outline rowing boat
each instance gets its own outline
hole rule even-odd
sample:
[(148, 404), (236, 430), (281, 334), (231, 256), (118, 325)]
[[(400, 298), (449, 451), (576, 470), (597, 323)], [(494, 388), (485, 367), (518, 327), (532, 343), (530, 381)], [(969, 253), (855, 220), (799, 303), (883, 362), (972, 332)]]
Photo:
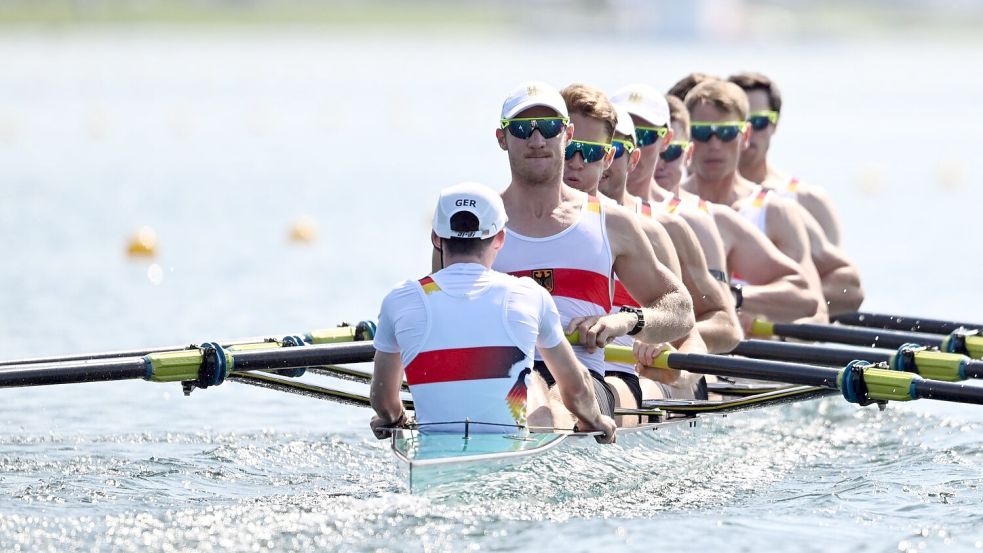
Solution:
[[(475, 432), (470, 429), (480, 427), (482, 423), (469, 423), (465, 429), (452, 432), (441, 431), (439, 422), (426, 428), (414, 427), (395, 430), (389, 443), (409, 493), (421, 493), (448, 487), (453, 489), (462, 483), (472, 484), (480, 478), (487, 478), (505, 470), (526, 467), (533, 463), (548, 463), (550, 457), (576, 448), (599, 447), (592, 438), (594, 433), (550, 431), (538, 432), (519, 427), (510, 432), (498, 433)], [(806, 386), (773, 386), (767, 391), (739, 398), (714, 401), (690, 400), (649, 400), (638, 410), (618, 410), (623, 414), (643, 415), (655, 421), (631, 427), (619, 428), (617, 448), (643, 448), (647, 451), (664, 451), (683, 442), (692, 442), (715, 417), (724, 417), (733, 412), (760, 408), (779, 404), (809, 400), (831, 394), (829, 389)]]
[[(526, 470), (572, 450), (594, 447), (594, 451), (617, 452), (631, 448), (657, 451), (696, 441), (697, 430), (712, 424), (713, 419), (734, 412), (840, 393), (849, 401), (863, 405), (920, 398), (983, 405), (983, 388), (968, 386), (958, 381), (983, 377), (983, 363), (967, 356), (978, 357), (979, 344), (968, 335), (962, 353), (928, 350), (905, 343), (898, 351), (829, 348), (791, 344), (743, 342), (744, 354), (839, 365), (853, 354), (861, 358), (836, 369), (794, 362), (711, 355), (664, 353), (653, 362), (654, 369), (674, 369), (725, 377), (752, 378), (781, 383), (776, 385), (718, 383), (711, 391), (727, 396), (722, 400), (650, 400), (637, 409), (616, 409), (616, 415), (638, 415), (651, 422), (618, 431), (618, 443), (610, 449), (595, 444), (591, 434), (564, 429), (533, 429), (518, 427), (494, 433), (478, 432), (481, 422), (457, 421), (452, 432), (412, 425), (395, 429), (389, 444), (409, 490), (414, 493), (454, 485), (465, 485), (515, 469)], [(163, 352), (160, 348), (0, 362), (0, 388), (134, 379), (181, 384), (185, 393), (231, 381), (362, 407), (370, 406), (366, 386), (373, 372), (356, 364), (371, 361), (374, 351), (370, 334), (346, 328), (339, 331), (308, 333), (302, 339), (294, 335), (250, 344), (235, 340), (224, 345), (213, 342)], [(861, 340), (869, 329), (809, 328), (809, 333), (826, 332), (821, 339)], [(630, 348), (608, 345), (604, 356), (610, 361), (633, 362)], [(356, 381), (363, 388), (355, 392), (317, 381), (321, 379)], [(413, 401), (405, 387), (400, 397), (407, 411), (413, 409)], [(774, 326), (773, 332), (800, 332), (803, 328)], [(873, 366), (863, 359), (882, 363)]]

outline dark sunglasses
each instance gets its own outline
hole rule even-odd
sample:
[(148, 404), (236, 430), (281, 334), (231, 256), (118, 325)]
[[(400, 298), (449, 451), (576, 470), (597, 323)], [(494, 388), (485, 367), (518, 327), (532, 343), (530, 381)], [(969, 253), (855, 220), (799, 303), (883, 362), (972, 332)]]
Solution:
[(665, 150), (660, 153), (660, 158), (666, 162), (672, 162), (680, 158), (684, 154), (690, 143), (687, 141), (672, 141), (667, 146)]
[(573, 140), (567, 146), (565, 152), (565, 159), (570, 161), (579, 150), (585, 163), (593, 163), (601, 160), (614, 147), (610, 144)]
[(765, 110), (763, 111), (753, 112), (749, 115), (748, 120), (753, 130), (760, 131), (766, 129), (769, 125), (777, 123), (780, 114), (776, 111), (770, 110)]
[(703, 122), (695, 122), (691, 124), (691, 138), (698, 142), (704, 143), (709, 141), (713, 136), (717, 136), (722, 142), (728, 142), (732, 141), (742, 132), (746, 129), (748, 123), (740, 121), (728, 121), (719, 123)]
[(614, 159), (618, 159), (626, 153), (630, 154), (634, 151), (635, 147), (634, 143), (629, 140), (617, 139), (613, 139), (612, 144), (615, 152), (614, 155)]
[(642, 148), (654, 144), (658, 139), (663, 138), (667, 135), (668, 129), (667, 127), (648, 127), (635, 125), (636, 137), (636, 146)]
[(569, 122), (569, 119), (561, 117), (542, 117), (538, 118), (523, 118), (501, 119), (501, 128), (506, 129), (515, 137), (524, 140), (530, 138), (535, 130), (539, 130), (544, 139), (552, 139), (561, 133)]

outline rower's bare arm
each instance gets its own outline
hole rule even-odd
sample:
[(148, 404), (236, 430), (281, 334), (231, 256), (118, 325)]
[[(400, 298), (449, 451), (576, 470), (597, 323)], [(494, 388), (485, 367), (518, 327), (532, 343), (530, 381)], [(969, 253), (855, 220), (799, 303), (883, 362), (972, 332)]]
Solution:
[(733, 272), (748, 283), (743, 290), (743, 309), (754, 314), (759, 314), (774, 322), (790, 322), (815, 315), (820, 309), (820, 299), (810, 290), (805, 276), (795, 262), (783, 254), (754, 226), (732, 210), (720, 209), (713, 212), (723, 232), (732, 237), (727, 261)]
[(820, 225), (801, 205), (799, 208), (809, 236), (813, 261), (819, 275), (830, 315), (857, 311), (862, 303), (864, 298), (859, 271), (843, 250), (827, 239)]
[(732, 351), (744, 336), (736, 312), (733, 296), (719, 282), (710, 275), (704, 254), (695, 233), (684, 220), (678, 217), (666, 214), (664, 226), (676, 246), (676, 251), (681, 270), (682, 281), (692, 298), (697, 330), (706, 348), (702, 353), (726, 353)]
[(683, 209), (678, 212), (694, 233), (702, 249), (705, 260), (709, 269), (727, 272), (726, 257), (724, 242), (714, 220), (713, 216), (697, 209)]
[(781, 252), (797, 263), (803, 264), (811, 258), (810, 242), (807, 230), (801, 215), (802, 210), (797, 204), (786, 199), (773, 194), (766, 208), (767, 231), (768, 237)]
[(552, 348), (537, 348), (554, 379), (564, 405), (579, 420), (579, 429), (586, 432), (601, 431), (605, 435), (597, 437), (600, 443), (614, 442), (615, 428), (614, 421), (600, 412), (593, 390), (592, 378), (584, 365), (578, 361), (569, 343), (562, 341)]
[(673, 239), (668, 229), (662, 220), (660, 215), (659, 222), (649, 219), (640, 219), (639, 221), (642, 228), (652, 247), (658, 261), (670, 269), (674, 275), (681, 277), (681, 269), (680, 262)]
[(840, 223), (831, 199), (827, 192), (819, 187), (799, 184), (798, 199), (803, 208), (808, 211), (821, 227), (827, 239), (833, 244), (839, 246), (841, 241)]
[(399, 353), (391, 353), (376, 351), (374, 358), (374, 370), (370, 386), (370, 403), (377, 415), (378, 421), (373, 420), (373, 427), (391, 425), (402, 419), (404, 412), (400, 395), (401, 388), (404, 377), (404, 371)]
[[(649, 343), (670, 342), (686, 336), (695, 324), (692, 299), (679, 278), (657, 259), (635, 215), (624, 211), (612, 210), (607, 215), (607, 228), (614, 261), (614, 271), (632, 297), (643, 307), (644, 327), (636, 337)], [(635, 315), (622, 313), (611, 316), (627, 318), (629, 331), (634, 325)]]

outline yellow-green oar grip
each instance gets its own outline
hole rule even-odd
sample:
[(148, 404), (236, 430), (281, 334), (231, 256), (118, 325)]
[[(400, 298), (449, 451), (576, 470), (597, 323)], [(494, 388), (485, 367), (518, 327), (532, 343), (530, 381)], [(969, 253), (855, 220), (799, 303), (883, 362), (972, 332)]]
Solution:
[[(931, 350), (923, 350), (914, 353), (915, 366), (918, 374), (927, 379), (938, 380), (953, 382), (965, 380), (963, 372), (967, 357), (961, 354), (949, 353)], [(896, 354), (891, 357), (891, 366), (895, 365)]]
[[(156, 382), (177, 382), (197, 379), (203, 359), (203, 355), (199, 349), (181, 350), (149, 354), (144, 358), (149, 366), (147, 379)], [(227, 355), (230, 365), (232, 359)]]
[(758, 336), (774, 336), (774, 323), (773, 323), (756, 319), (752, 321), (751, 328), (751, 334)]
[(322, 344), (346, 342), (351, 342), (355, 340), (356, 326), (347, 326), (343, 327), (314, 330), (310, 333), (312, 344)]
[(885, 369), (865, 368), (863, 374), (869, 397), (875, 400), (900, 401), (909, 401), (914, 399), (911, 394), (912, 383), (918, 376), (912, 373), (903, 372)]
[(972, 359), (983, 359), (983, 336), (970, 336), (966, 338), (966, 348), (969, 355)]

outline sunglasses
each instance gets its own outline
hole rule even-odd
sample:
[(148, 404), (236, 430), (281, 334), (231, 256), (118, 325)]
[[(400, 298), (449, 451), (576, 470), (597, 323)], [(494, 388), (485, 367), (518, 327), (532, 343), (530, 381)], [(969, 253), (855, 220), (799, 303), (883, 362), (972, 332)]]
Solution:
[(601, 160), (609, 152), (615, 147), (611, 144), (594, 142), (573, 140), (567, 145), (565, 152), (565, 160), (571, 160), (579, 150), (585, 163), (593, 163)]
[(717, 136), (721, 141), (726, 143), (732, 141), (747, 128), (747, 122), (741, 121), (728, 121), (726, 122), (695, 122), (691, 124), (691, 138), (696, 141), (702, 143), (709, 142), (713, 136)]
[(555, 137), (564, 130), (569, 122), (569, 119), (561, 117), (542, 117), (538, 118), (523, 118), (501, 119), (501, 128), (506, 129), (515, 137), (524, 140), (530, 138), (535, 130), (538, 130), (544, 139), (551, 139)]
[(667, 146), (665, 150), (660, 153), (660, 158), (666, 162), (673, 162), (681, 157), (689, 146), (690, 142), (686, 141), (672, 141)]
[(635, 150), (635, 145), (632, 141), (628, 140), (618, 139), (613, 139), (612, 144), (615, 152), (614, 159), (618, 159), (626, 153), (630, 154)]
[(654, 144), (659, 139), (664, 138), (668, 132), (668, 127), (651, 127), (639, 126), (635, 125), (636, 137), (636, 145), (640, 148)]
[(780, 114), (776, 111), (770, 110), (761, 111), (753, 112), (749, 115), (748, 120), (753, 130), (760, 131), (768, 127), (769, 125), (777, 123)]

